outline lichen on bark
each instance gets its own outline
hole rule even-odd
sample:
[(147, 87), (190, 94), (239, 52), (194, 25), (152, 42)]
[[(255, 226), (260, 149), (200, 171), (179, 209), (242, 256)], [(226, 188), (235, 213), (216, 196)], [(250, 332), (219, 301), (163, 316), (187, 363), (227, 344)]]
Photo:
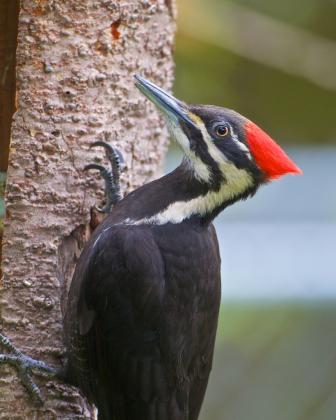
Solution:
[[(167, 134), (156, 111), (135, 89), (132, 78), (133, 73), (139, 73), (167, 89), (171, 88), (173, 70), (172, 51), (174, 28), (174, 3), (161, 0), (154, 1), (146, 0), (92, 0), (59, 2), (51, 0), (22, 0), (19, 21), (17, 57), (17, 110), (13, 120), (6, 193), (6, 217), (4, 227), (1, 293), (1, 330), (21, 349), (30, 355), (58, 366), (64, 354), (62, 339), (62, 307), (76, 259), (90, 232), (88, 225), (91, 207), (102, 199), (102, 183), (96, 177), (85, 175), (82, 170), (86, 163), (103, 159), (103, 151), (90, 150), (89, 145), (108, 131), (114, 145), (122, 151), (127, 163), (127, 169), (122, 180), (124, 189), (129, 191), (152, 178), (157, 171), (166, 149)], [(76, 390), (58, 382), (39, 380), (46, 400), (44, 408), (34, 406), (10, 368), (1, 367), (0, 386), (0, 418), (63, 418), (93, 418), (92, 409)]]

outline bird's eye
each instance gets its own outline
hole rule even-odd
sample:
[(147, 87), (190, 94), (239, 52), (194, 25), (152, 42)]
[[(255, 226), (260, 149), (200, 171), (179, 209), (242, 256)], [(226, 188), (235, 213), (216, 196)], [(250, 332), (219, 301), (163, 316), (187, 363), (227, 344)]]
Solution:
[(226, 136), (229, 132), (229, 130), (227, 126), (225, 125), (220, 125), (216, 127), (216, 134), (221, 137), (222, 137)]

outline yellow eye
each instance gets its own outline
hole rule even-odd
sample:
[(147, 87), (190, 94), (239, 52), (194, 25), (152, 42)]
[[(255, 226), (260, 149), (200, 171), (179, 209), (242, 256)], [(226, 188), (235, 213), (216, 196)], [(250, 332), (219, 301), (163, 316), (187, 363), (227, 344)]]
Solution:
[(229, 130), (227, 126), (225, 125), (219, 125), (216, 129), (216, 134), (221, 137), (222, 137), (226, 136), (229, 132)]

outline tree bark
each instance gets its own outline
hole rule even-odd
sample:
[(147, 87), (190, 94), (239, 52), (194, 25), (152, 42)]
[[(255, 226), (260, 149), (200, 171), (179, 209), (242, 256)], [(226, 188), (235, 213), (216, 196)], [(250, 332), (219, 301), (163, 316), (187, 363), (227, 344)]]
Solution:
[(0, 137), (1, 141), (0, 160), (0, 171), (6, 171), (8, 164), (8, 154), (10, 134), (10, 128), (12, 116), (15, 109), (15, 52), (17, 35), (19, 4), (19, 0), (1, 0), (0, 3)]
[[(58, 367), (65, 352), (62, 343), (62, 320), (67, 292), (76, 260), (89, 234), (90, 208), (103, 198), (103, 184), (98, 177), (81, 172), (86, 163), (103, 160), (103, 151), (89, 150), (90, 143), (102, 138), (104, 132), (110, 133), (111, 141), (124, 155), (127, 165), (123, 178), (124, 191), (132, 189), (146, 182), (154, 176), (166, 150), (167, 134), (157, 113), (152, 106), (134, 87), (132, 74), (139, 73), (169, 89), (173, 80), (172, 50), (174, 27), (174, 4), (166, 0), (68, 0), (64, 2), (49, 0), (22, 0), (19, 18), (17, 58), (17, 110), (14, 116), (5, 196), (6, 210), (3, 244), (1, 304), (1, 330), (19, 349), (36, 358)], [(56, 381), (37, 380), (45, 397), (45, 404), (42, 409), (34, 405), (10, 367), (1, 367), (0, 384), (0, 419), (80, 419), (93, 418), (93, 410), (75, 389)]]

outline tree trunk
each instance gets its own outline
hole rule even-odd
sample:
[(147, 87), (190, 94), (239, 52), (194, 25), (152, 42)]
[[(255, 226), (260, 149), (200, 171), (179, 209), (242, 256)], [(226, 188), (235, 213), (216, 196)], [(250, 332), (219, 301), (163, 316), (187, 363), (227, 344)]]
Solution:
[[(134, 87), (132, 73), (139, 73), (166, 88), (170, 88), (172, 80), (172, 49), (174, 26), (174, 5), (168, 0), (68, 0), (64, 2), (51, 0), (22, 0), (19, 18), (17, 59), (17, 111), (14, 116), (5, 196), (6, 210), (3, 244), (1, 306), (1, 329), (23, 352), (58, 367), (64, 352), (62, 342), (62, 319), (67, 291), (76, 260), (90, 232), (88, 225), (91, 207), (102, 199), (103, 184), (98, 177), (81, 172), (85, 164), (102, 159), (104, 152), (89, 149), (91, 142), (101, 139), (104, 132), (110, 133), (111, 143), (121, 150), (128, 165), (123, 177), (124, 192), (146, 182), (154, 176), (166, 150), (167, 134), (155, 109)], [(12, 367), (1, 368), (0, 383), (0, 419), (7, 419), (75, 419), (93, 418), (93, 411), (76, 390), (56, 381), (37, 380), (45, 397), (44, 408), (36, 407), (18, 381)]]

